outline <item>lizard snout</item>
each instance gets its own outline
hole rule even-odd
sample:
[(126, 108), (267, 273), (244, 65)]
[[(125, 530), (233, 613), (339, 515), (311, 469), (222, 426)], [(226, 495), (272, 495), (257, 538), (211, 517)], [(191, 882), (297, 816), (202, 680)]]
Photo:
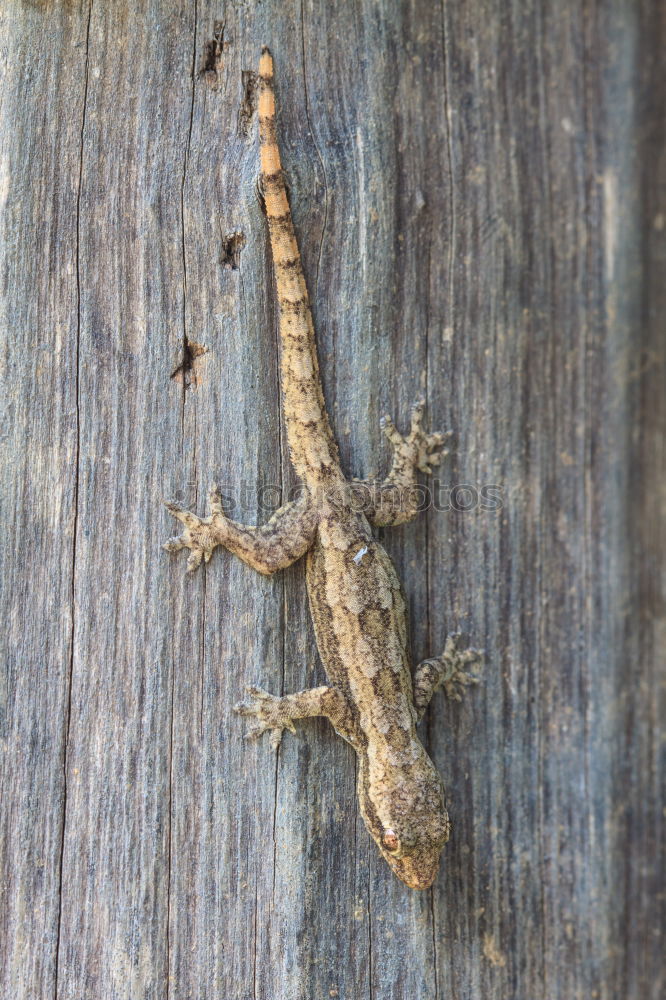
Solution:
[(441, 848), (436, 853), (428, 851), (420, 852), (397, 859), (387, 858), (394, 872), (409, 888), (423, 890), (430, 888), (438, 874)]

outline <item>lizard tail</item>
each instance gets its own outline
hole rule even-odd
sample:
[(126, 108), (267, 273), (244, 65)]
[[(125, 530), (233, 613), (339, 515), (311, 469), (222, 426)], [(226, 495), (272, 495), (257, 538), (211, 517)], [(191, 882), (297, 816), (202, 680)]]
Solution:
[(268, 48), (263, 47), (259, 66), (259, 121), (261, 172), (261, 186), (268, 222), (277, 289), (281, 351), (281, 378), (287, 433), (292, 463), (297, 474), (310, 486), (316, 486), (329, 481), (340, 472), (338, 451), (327, 415), (319, 371), (312, 316), (289, 204), (277, 141), (273, 67), (273, 60)]

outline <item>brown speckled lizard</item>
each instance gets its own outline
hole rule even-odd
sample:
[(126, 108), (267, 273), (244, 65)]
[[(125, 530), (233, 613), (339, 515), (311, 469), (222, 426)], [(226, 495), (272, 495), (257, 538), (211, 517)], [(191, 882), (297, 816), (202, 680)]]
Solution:
[(382, 426), (393, 448), (393, 463), (387, 478), (380, 482), (348, 481), (342, 471), (323, 396), (311, 312), (277, 144), (272, 56), (263, 48), (258, 72), (261, 186), (269, 228), (279, 305), (282, 395), (291, 461), (304, 486), (301, 498), (280, 508), (263, 527), (247, 527), (225, 516), (218, 489), (211, 489), (209, 517), (201, 518), (173, 503), (166, 506), (185, 527), (182, 534), (166, 543), (167, 550), (191, 549), (187, 568), (193, 572), (221, 544), (263, 575), (274, 573), (306, 555), (306, 582), (318, 646), (329, 684), (279, 698), (255, 687), (248, 688), (249, 700), (235, 707), (240, 714), (255, 718), (250, 735), (271, 731), (273, 747), (278, 747), (285, 728), (295, 733), (293, 720), (324, 715), (358, 754), (358, 801), (367, 828), (395, 874), (412, 888), (425, 889), (433, 883), (450, 827), (441, 780), (415, 730), (436, 688), (442, 685), (449, 696), (459, 701), (463, 686), (475, 680), (464, 668), (480, 658), (478, 651), (458, 649), (458, 636), (448, 636), (442, 656), (419, 663), (412, 676), (407, 639), (406, 607), (394, 567), (381, 545), (373, 537), (370, 526), (401, 524), (417, 515), (416, 471), (428, 472), (442, 458), (445, 435), (422, 430), (423, 401), (414, 405), (410, 433), (403, 438), (388, 417)]

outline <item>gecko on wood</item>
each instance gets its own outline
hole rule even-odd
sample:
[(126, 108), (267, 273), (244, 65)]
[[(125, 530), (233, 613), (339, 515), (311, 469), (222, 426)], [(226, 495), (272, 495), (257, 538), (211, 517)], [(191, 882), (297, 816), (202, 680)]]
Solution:
[(458, 635), (449, 635), (442, 655), (419, 664), (412, 675), (407, 637), (406, 609), (398, 577), (386, 552), (372, 535), (371, 526), (397, 525), (413, 519), (418, 512), (417, 471), (429, 473), (445, 454), (445, 434), (428, 434), (422, 429), (423, 400), (413, 407), (410, 433), (403, 438), (387, 416), (381, 423), (394, 451), (390, 474), (382, 482), (346, 480), (324, 403), (311, 312), (277, 144), (272, 56), (263, 47), (258, 73), (261, 185), (270, 236), (279, 307), (282, 397), (291, 462), (304, 487), (301, 497), (278, 510), (263, 527), (244, 526), (226, 517), (217, 487), (210, 491), (210, 516), (201, 518), (173, 503), (166, 507), (184, 525), (184, 532), (164, 545), (170, 551), (189, 548), (188, 570), (193, 571), (221, 545), (262, 574), (272, 574), (306, 555), (306, 583), (317, 643), (329, 684), (278, 698), (257, 687), (248, 688), (249, 699), (236, 706), (236, 711), (255, 720), (249, 735), (257, 736), (269, 730), (276, 749), (286, 728), (295, 733), (294, 720), (323, 715), (358, 754), (358, 801), (365, 825), (395, 874), (411, 888), (426, 889), (434, 882), (450, 827), (441, 778), (417, 736), (416, 726), (439, 685), (457, 701), (464, 686), (476, 680), (464, 668), (481, 658), (478, 651), (459, 648)]

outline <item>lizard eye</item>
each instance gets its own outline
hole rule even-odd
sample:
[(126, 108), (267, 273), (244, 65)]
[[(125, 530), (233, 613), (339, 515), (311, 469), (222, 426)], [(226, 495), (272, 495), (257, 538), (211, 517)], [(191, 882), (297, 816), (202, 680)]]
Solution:
[(392, 853), (400, 849), (400, 841), (395, 832), (391, 828), (384, 831), (382, 838), (382, 844), (386, 850)]

